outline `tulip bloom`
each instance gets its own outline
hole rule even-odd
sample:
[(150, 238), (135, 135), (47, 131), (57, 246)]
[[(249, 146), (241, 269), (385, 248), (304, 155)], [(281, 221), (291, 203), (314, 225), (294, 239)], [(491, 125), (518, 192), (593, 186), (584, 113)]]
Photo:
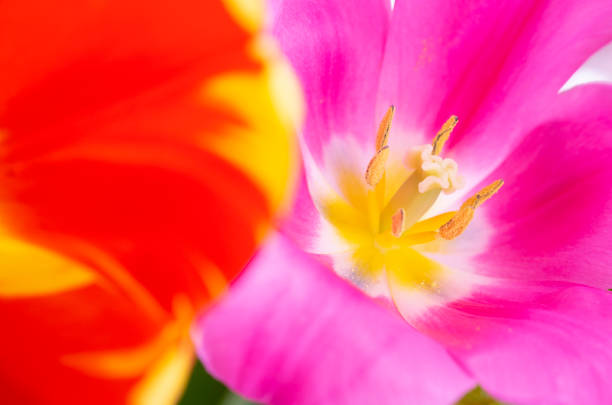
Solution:
[(0, 5), (0, 258), (0, 312), (3, 323), (0, 368), (0, 397), (3, 403), (168, 403), (180, 394), (194, 358), (188, 332), (193, 313), (219, 293), (246, 263), (283, 202), (291, 175), (292, 157), (291, 132), (299, 110), (297, 86), (283, 60), (261, 33), (263, 14), (256, 3), (205, 1), (33, 1), (7, 0)]
[(391, 11), (385, 1), (286, 0), (278, 3), (272, 17), (274, 31), (301, 78), (307, 97), (307, 116), (301, 139), (305, 172), (294, 208), (281, 234), (270, 240), (223, 303), (201, 317), (194, 333), (201, 359), (213, 374), (248, 397), (271, 404), (349, 403), (354, 404), (450, 404), (477, 383), (501, 400), (521, 404), (563, 404), (612, 403), (612, 345), (611, 289), (612, 165), (612, 86), (587, 84), (559, 94), (559, 89), (588, 56), (612, 39), (612, 4), (608, 1), (463, 2), (398, 0)]

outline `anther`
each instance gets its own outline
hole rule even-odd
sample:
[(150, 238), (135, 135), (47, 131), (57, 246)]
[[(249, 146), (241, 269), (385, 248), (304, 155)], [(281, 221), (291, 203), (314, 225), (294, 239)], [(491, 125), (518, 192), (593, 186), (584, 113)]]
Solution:
[(445, 144), (458, 121), (458, 116), (452, 115), (443, 125), (440, 130), (436, 135), (432, 144), (433, 148), (432, 155), (439, 155), (444, 145)]
[(401, 207), (392, 217), (392, 232), (393, 236), (397, 237), (401, 236), (405, 229), (405, 210)]
[(383, 176), (385, 172), (385, 165), (389, 155), (389, 146), (388, 145), (380, 149), (370, 161), (366, 170), (365, 177), (367, 184), (373, 187), (379, 183)]
[(466, 229), (473, 217), (476, 208), (496, 193), (504, 184), (503, 180), (497, 180), (484, 188), (464, 202), (457, 213), (446, 223), (440, 227), (439, 232), (440, 236), (445, 239), (451, 240), (459, 236)]
[(376, 141), (376, 151), (380, 151), (383, 147), (387, 145), (389, 132), (390, 131), (391, 123), (394, 114), (395, 108), (392, 104), (388, 109), (383, 118), (380, 124), (377, 132)]
[(395, 106), (391, 105), (385, 114), (378, 128), (376, 139), (376, 153), (370, 161), (366, 170), (365, 176), (367, 184), (373, 187), (377, 185), (381, 180), (385, 171), (385, 165), (389, 155), (388, 138), (392, 119), (395, 111)]

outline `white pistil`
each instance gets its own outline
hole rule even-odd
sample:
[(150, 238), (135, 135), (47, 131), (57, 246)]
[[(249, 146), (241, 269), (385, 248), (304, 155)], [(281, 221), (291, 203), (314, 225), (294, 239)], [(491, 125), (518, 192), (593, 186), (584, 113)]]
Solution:
[(423, 172), (424, 179), (418, 185), (418, 190), (421, 194), (439, 187), (444, 193), (449, 194), (464, 186), (464, 180), (458, 173), (458, 165), (453, 159), (447, 158), (444, 159), (439, 156), (433, 154), (433, 145), (424, 145), (414, 149), (408, 161), (413, 168), (420, 168)]

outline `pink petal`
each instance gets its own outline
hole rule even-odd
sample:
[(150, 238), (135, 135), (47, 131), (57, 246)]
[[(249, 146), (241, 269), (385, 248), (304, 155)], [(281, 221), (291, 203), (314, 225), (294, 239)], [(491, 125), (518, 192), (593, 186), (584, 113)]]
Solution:
[(390, 103), (397, 105), (396, 121), (405, 135), (399, 143), (417, 144), (429, 141), (443, 122), (452, 114), (458, 115), (460, 121), (448, 144), (448, 155), (457, 160), (463, 172), (476, 181), (482, 179), (516, 144), (539, 116), (537, 112), (546, 106), (565, 82), (589, 55), (612, 39), (612, 4), (609, 0), (521, 1), (483, 1), (473, 0), (452, 2), (439, 0), (425, 1), (397, 0), (393, 13), (381, 81), (380, 113)]
[[(298, 181), (293, 203), (289, 213), (282, 222), (280, 228), (285, 235), (289, 236), (299, 249), (314, 254), (327, 254), (345, 251), (350, 248), (347, 241), (340, 237), (334, 227), (323, 214), (329, 205), (329, 201), (333, 201), (342, 212), (349, 212), (356, 213), (356, 209), (350, 205), (332, 184), (328, 181), (320, 167), (310, 157), (306, 150), (302, 149), (304, 165)], [(330, 176), (334, 179), (333, 173), (326, 173)]]
[(271, 11), (273, 31), (281, 46), (296, 70), (304, 88), (307, 104), (307, 114), (303, 137), (317, 163), (322, 163), (322, 147), (333, 137), (355, 137), (374, 146), (376, 126), (374, 111), (380, 69), (389, 20), (389, 2), (385, 0), (354, 0), (349, 3), (337, 0), (272, 1)]
[(288, 236), (300, 249), (311, 252), (315, 250), (314, 246), (319, 235), (320, 224), (323, 220), (313, 201), (308, 188), (305, 171), (301, 171), (298, 181), (294, 197), (293, 204), (288, 215), (284, 219), (281, 225), (284, 234)]
[(548, 116), (549, 121), (528, 133), (523, 142), (483, 184), (501, 177), (507, 182), (500, 192), (482, 206), (477, 215), (484, 215), (494, 231), (485, 252), (476, 259), (479, 273), (498, 277), (534, 280), (564, 280), (608, 289), (612, 287), (612, 248), (612, 188), (610, 184), (612, 177), (612, 85), (588, 85), (578, 87), (560, 95)]
[(532, 284), (507, 282), (497, 287), (490, 286), (468, 298), (456, 302), (451, 305), (431, 310), (428, 316), (421, 319), (417, 326), (450, 347), (451, 352), (473, 373), (480, 384), (498, 399), (516, 404), (558, 404), (571, 405), (612, 403), (612, 392), (608, 383), (612, 378), (612, 318), (609, 313), (612, 303), (612, 293), (588, 287), (558, 284)]
[(269, 241), (223, 301), (200, 317), (195, 326), (193, 335), (200, 358), (212, 374), (246, 397), (270, 404), (447, 404), (458, 398), (473, 384), (441, 347), (417, 332), (386, 308), (368, 298), (296, 249), (284, 237), (276, 236)]

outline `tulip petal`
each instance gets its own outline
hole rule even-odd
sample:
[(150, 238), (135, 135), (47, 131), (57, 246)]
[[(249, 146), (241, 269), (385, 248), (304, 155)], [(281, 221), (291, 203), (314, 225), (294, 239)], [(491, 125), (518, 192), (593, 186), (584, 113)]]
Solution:
[(496, 170), (475, 189), (499, 177), (505, 180), (504, 188), (479, 209), (467, 231), (455, 240), (443, 243), (432, 253), (424, 246), (424, 253), (449, 266), (452, 272), (470, 274), (477, 281), (463, 296), (439, 305), (427, 305), (414, 315), (401, 306), (402, 313), (412, 325), (449, 348), (485, 389), (501, 400), (521, 404), (563, 404), (608, 403), (611, 399), (607, 383), (612, 374), (609, 340), (612, 330), (608, 309), (612, 303), (612, 295), (607, 290), (612, 284), (608, 264), (611, 260), (608, 248), (612, 193), (606, 185), (611, 175), (608, 162), (612, 149), (612, 85), (585, 85), (559, 95), (540, 117), (542, 123), (527, 134), (522, 142)]
[(272, 29), (283, 50), (296, 70), (305, 90), (307, 113), (302, 139), (319, 165), (323, 162), (323, 151), (330, 139), (351, 137), (369, 145), (374, 150), (377, 123), (374, 111), (378, 82), (389, 18), (389, 2), (384, 0), (344, 2), (335, 0), (300, 1), (276, 1), (272, 3)]
[(161, 1), (122, 1), (84, 2), (73, 0), (24, 2), (10, 0), (0, 3), (0, 221), (2, 225), (1, 250), (11, 249), (15, 263), (24, 263), (22, 270), (3, 266), (0, 313), (11, 329), (0, 340), (7, 353), (0, 365), (0, 397), (11, 403), (81, 403), (85, 397), (91, 403), (171, 403), (180, 392), (194, 355), (185, 335), (192, 315), (177, 314), (177, 301), (185, 302), (191, 313), (218, 295), (243, 267), (284, 202), (292, 176), (294, 144), (290, 138), (300, 114), (297, 86), (278, 51), (255, 33), (262, 25), (261, 3), (233, 1), (219, 2), (186, 1), (176, 5)]
[(286, 235), (302, 250), (312, 252), (316, 250), (317, 238), (324, 220), (321, 216), (314, 203), (310, 193), (304, 171), (302, 170), (297, 184), (295, 197), (289, 214), (282, 221), (281, 228)]
[(609, 389), (609, 382), (612, 377), (612, 351), (609, 341), (612, 334), (612, 322), (608, 312), (612, 302), (612, 292), (569, 284), (520, 283), (508, 281), (476, 292), (471, 296), (443, 307), (434, 308), (417, 322), (417, 327), (447, 346), (452, 354), (471, 372), (482, 386), (495, 397), (505, 402), (520, 404), (564, 404), (569, 405), (610, 403), (612, 396)]
[(184, 291), (201, 304), (213, 295), (205, 287), (212, 268), (225, 284), (244, 266), (286, 195), (293, 164), (291, 132), (297, 118), (294, 88), (277, 82), (278, 76), (292, 82), (290, 75), (277, 75), (284, 62), (267, 43), (255, 40), (220, 3), (192, 1), (173, 7), (162, 1), (129, 3), (114, 1), (100, 3), (65, 0), (61, 3), (40, 0), (35, 7), (15, 1), (3, 2), (0, 11), (0, 64), (3, 68), (0, 97), (1, 162), (0, 167), (0, 202), (2, 220), (10, 234), (83, 263), (108, 280), (117, 274), (107, 264), (112, 261), (151, 294), (166, 309), (170, 308), (174, 291)]
[[(94, 285), (50, 295), (4, 300), (0, 306), (0, 315), (10, 330), (0, 336), (0, 345), (4, 348), (0, 371), (0, 396), (8, 403), (82, 403), (84, 397), (92, 404), (125, 403), (127, 398), (133, 398), (127, 403), (139, 403), (137, 397), (145, 394), (149, 389), (140, 383), (161, 371), (166, 353), (180, 346), (181, 336), (186, 337), (188, 319), (182, 319), (183, 327), (173, 321), (170, 313), (160, 318), (150, 316), (149, 312), (135, 304), (132, 298), (109, 286)], [(167, 388), (177, 387), (179, 392), (186, 382), (191, 361), (178, 368), (183, 370), (183, 376), (175, 369), (175, 379)], [(131, 353), (142, 352), (143, 348), (149, 348), (144, 362), (123, 362), (129, 358), (136, 359)], [(95, 357), (93, 353), (110, 353), (114, 351), (116, 357)], [(164, 333), (167, 324), (174, 334)], [(32, 381), (36, 381), (36, 388), (32, 389)], [(117, 358), (121, 354), (128, 356), (123, 359)], [(83, 353), (90, 353), (89, 360)]]
[(381, 304), (371, 300), (297, 249), (284, 237), (278, 236), (270, 239), (229, 292), (227, 297), (201, 316), (195, 325), (193, 335), (200, 358), (211, 373), (239, 393), (255, 400), (271, 404), (310, 404), (323, 403), (346, 404), (392, 403), (423, 404), (448, 404), (470, 388), (473, 383), (455, 364), (442, 348), (418, 333)]
[(488, 243), (473, 262), (478, 272), (494, 277), (529, 280), (558, 280), (585, 284), (605, 289), (612, 288), (612, 274), (608, 268), (611, 261), (612, 189), (608, 186), (612, 173), (609, 162), (612, 151), (612, 85), (585, 85), (561, 94), (543, 124), (532, 130), (506, 160), (485, 182), (498, 178), (505, 179), (505, 187), (483, 206), (480, 213), (494, 232), (490, 232)]
[(471, 186), (477, 183), (512, 150), (539, 116), (538, 111), (546, 108), (562, 86), (589, 56), (612, 39), (612, 3), (606, 0), (597, 0), (586, 3), (580, 0), (515, 2), (475, 1), (451, 2), (439, 0), (421, 2), (398, 0), (394, 7), (381, 79), (381, 90), (378, 110), (380, 114), (390, 103), (397, 105), (396, 123), (403, 134), (390, 138), (390, 146), (395, 138), (400, 146), (427, 143), (442, 124), (453, 114), (459, 116), (459, 123), (448, 142), (446, 153), (457, 161)]

